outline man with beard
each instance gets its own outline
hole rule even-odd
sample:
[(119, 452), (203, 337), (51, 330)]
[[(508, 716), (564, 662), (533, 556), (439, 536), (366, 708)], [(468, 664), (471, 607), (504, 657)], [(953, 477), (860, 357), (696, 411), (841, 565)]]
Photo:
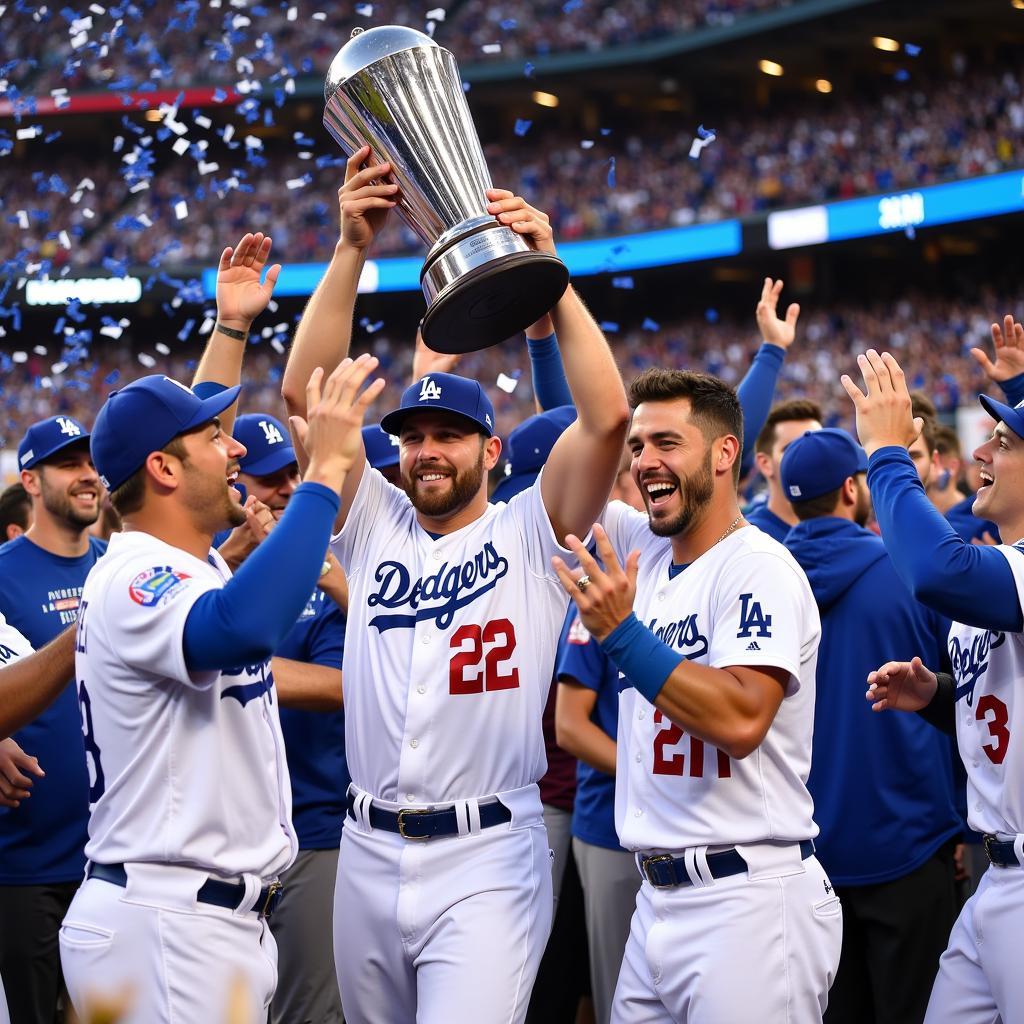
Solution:
[[(62, 985), (57, 941), (59, 924), (82, 877), (90, 796), (90, 773), (75, 685), (70, 678), (54, 704), (0, 746), (35, 777), (30, 798), (0, 812), (0, 969), (14, 1024), (54, 1021)], [(89, 434), (81, 424), (68, 416), (56, 416), (31, 425), (18, 448), (22, 483), (32, 502), (32, 526), (22, 535), (0, 547), (0, 614), (38, 650), (77, 620), (83, 584), (107, 546), (88, 531), (98, 517), (101, 485), (89, 453)], [(38, 759), (33, 766), (24, 761), (25, 754)]]
[(221, 1019), (232, 987), (241, 981), (252, 1008), (238, 1020), (264, 1022), (276, 982), (276, 949), (266, 923), (279, 898), (278, 874), (292, 863), (298, 846), (290, 815), (290, 792), (271, 657), (298, 618), (319, 576), (345, 475), (362, 451), (360, 430), (365, 409), (381, 391), (382, 380), (356, 395), (377, 360), (365, 357), (341, 366), (325, 380), (320, 370), (309, 380), (308, 472), (279, 521), (233, 577), (211, 544), (215, 531), (247, 520), (233, 484), (246, 449), (222, 430), (218, 416), (237, 401), (237, 386), (205, 399), (170, 378), (152, 374), (110, 395), (96, 419), (91, 452), (125, 526), (84, 588), (77, 637), (76, 671), (86, 725), (97, 755), (94, 805), (90, 819), (86, 877), (64, 919), (60, 935), (61, 958), (72, 1002), (83, 1017), (91, 992), (132, 989), (126, 1024), (150, 1024)]
[(799, 521), (787, 535), (786, 545), (806, 573), (823, 619), (819, 652), (812, 765), (808, 783), (820, 831), (815, 850), (843, 902), (843, 949), (825, 1020), (831, 1024), (921, 1024), (939, 961), (956, 914), (952, 849), (963, 827), (955, 808), (949, 739), (916, 715), (871, 717), (862, 697), (863, 683), (868, 673), (887, 660), (909, 660), (918, 654), (931, 664), (941, 664), (949, 622), (916, 601), (897, 574), (880, 538), (863, 527), (871, 513), (866, 454), (845, 431), (825, 428), (792, 441), (781, 462), (781, 482)]
[[(537, 781), (545, 773), (542, 720), (566, 600), (549, 562), (568, 532), (584, 533), (603, 508), (614, 479), (628, 417), (624, 390), (605, 338), (571, 287), (550, 312), (579, 419), (557, 440), (537, 482), (504, 505), (487, 504), (487, 474), (501, 454), (491, 402), (478, 382), (448, 373), (430, 373), (404, 392), (400, 407), (382, 419), (382, 428), (399, 438), (401, 489), (363, 463), (347, 479), (333, 549), (348, 575), (350, 592), (345, 660), (346, 750), (352, 779), (335, 903), (335, 954), (346, 1017), (354, 1022), (522, 1022), (549, 928), (552, 909), (551, 872)], [(335, 254), (299, 325), (282, 387), (291, 412), (303, 415), (302, 377), (314, 365), (333, 366), (347, 354), (358, 281), (369, 244), (395, 201), (387, 164), (363, 167), (370, 151), (366, 147), (351, 158), (341, 193), (342, 233)], [(555, 252), (548, 218), (505, 190), (488, 191), (488, 211), (540, 250)]]
[(621, 845), (635, 853), (642, 880), (613, 1004), (612, 1022), (729, 1021), (820, 1021), (839, 958), (842, 925), (840, 903), (812, 850), (816, 827), (806, 783), (810, 763), (819, 618), (806, 578), (786, 548), (758, 529), (746, 528), (735, 495), (743, 417), (734, 390), (709, 374), (653, 368), (641, 374), (629, 388), (633, 417), (627, 442), (647, 515), (613, 502), (606, 513), (606, 529), (594, 526), (599, 563), (575, 536), (566, 539), (583, 568), (574, 572), (556, 558), (556, 569), (586, 628), (621, 672), (616, 769), (616, 828)]

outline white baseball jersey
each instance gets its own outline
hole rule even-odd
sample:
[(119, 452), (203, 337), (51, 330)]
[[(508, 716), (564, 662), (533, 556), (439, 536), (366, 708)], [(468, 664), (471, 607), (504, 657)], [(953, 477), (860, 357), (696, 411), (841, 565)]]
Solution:
[(33, 648), (26, 638), (17, 629), (6, 622), (4, 616), (0, 613), (0, 668), (13, 662), (33, 652)]
[[(968, 777), (968, 820), (972, 828), (979, 832), (1012, 835), (1024, 833), (1024, 746), (1024, 699), (1015, 699), (1024, 677), (1024, 634), (996, 632), (953, 622), (949, 636), (948, 647), (956, 685), (956, 731), (959, 749)], [(1024, 552), (1017, 546), (1002, 545), (998, 548), (1009, 562), (1024, 607)]]
[(407, 495), (367, 465), (343, 529), (331, 546), (349, 578), (349, 603), (343, 666), (347, 762), (354, 785), (381, 800), (417, 805), (431, 805), (519, 789), (536, 782), (546, 770), (541, 720), (552, 674), (557, 642), (568, 599), (549, 562), (555, 553), (573, 557), (557, 544), (537, 483), (505, 505), (490, 505), (479, 519), (452, 534), (434, 537), (422, 529)]
[(86, 579), (78, 620), (76, 672), (88, 748), (90, 736), (102, 794), (92, 808), (86, 856), (96, 863), (149, 862), (185, 864), (227, 877), (249, 874), (271, 879), (292, 863), (298, 846), (291, 822), (291, 795), (270, 662), (217, 671), (189, 672), (185, 662), (182, 634), (189, 611), (202, 593), (222, 587), (232, 574), (216, 550), (203, 560), (143, 532), (114, 534), (106, 555)]
[(811, 761), (816, 663), (820, 629), (818, 610), (803, 571), (783, 546), (756, 528), (743, 528), (715, 545), (673, 578), (671, 540), (651, 534), (646, 515), (613, 501), (605, 514), (606, 529), (620, 559), (636, 547), (641, 551), (635, 608), (636, 617), (685, 658), (717, 669), (729, 666), (773, 666), (791, 674), (781, 707), (759, 748), (739, 761), (681, 730), (630, 685), (620, 692), (616, 788), (616, 826), (621, 844), (629, 850), (677, 850), (695, 846), (724, 846), (773, 840), (802, 841), (818, 834), (806, 781)]

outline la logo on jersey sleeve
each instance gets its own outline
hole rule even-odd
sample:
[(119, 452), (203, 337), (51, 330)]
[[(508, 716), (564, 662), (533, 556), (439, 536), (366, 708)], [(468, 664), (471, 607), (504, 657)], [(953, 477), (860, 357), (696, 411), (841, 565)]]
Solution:
[(144, 607), (154, 607), (169, 598), (172, 593), (179, 591), (190, 577), (186, 573), (167, 567), (154, 567), (138, 574), (129, 585), (129, 595), (132, 601)]
[[(738, 639), (754, 637), (771, 638), (772, 615), (763, 613), (760, 601), (755, 601), (752, 593), (740, 594), (741, 606), (739, 628), (737, 634)], [(746, 650), (755, 651), (761, 650), (756, 639), (752, 639)]]

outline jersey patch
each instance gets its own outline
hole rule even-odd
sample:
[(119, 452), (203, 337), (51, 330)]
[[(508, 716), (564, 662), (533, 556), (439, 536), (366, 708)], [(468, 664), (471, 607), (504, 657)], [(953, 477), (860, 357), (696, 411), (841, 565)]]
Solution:
[(145, 607), (153, 607), (183, 585), (184, 581), (190, 578), (188, 574), (165, 567), (154, 567), (138, 574), (129, 585), (129, 595), (134, 602)]
[(771, 638), (772, 615), (763, 613), (760, 602), (753, 600), (753, 594), (740, 594), (741, 607), (739, 629), (737, 633), (737, 638), (745, 638), (754, 635), (766, 638)]

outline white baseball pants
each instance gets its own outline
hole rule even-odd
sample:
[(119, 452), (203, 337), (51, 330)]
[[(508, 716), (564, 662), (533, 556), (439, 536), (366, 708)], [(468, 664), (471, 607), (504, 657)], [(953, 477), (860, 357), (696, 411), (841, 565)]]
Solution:
[[(85, 1010), (98, 998), (108, 1001), (125, 995), (129, 1008), (118, 1024), (172, 1024), (228, 1021), (229, 1000), (240, 1012), (230, 1020), (264, 1024), (276, 983), (278, 950), (268, 926), (252, 912), (233, 911), (195, 902), (195, 885), (190, 902), (173, 883), (161, 887), (158, 874), (165, 870), (178, 875), (181, 869), (160, 867), (141, 884), (130, 882), (128, 889), (97, 879), (86, 879), (73, 900), (60, 930), (61, 963), (70, 997), (80, 1018), (90, 1019)], [(130, 881), (134, 866), (128, 865)]]
[(827, 1002), (828, 991), (838, 967), (842, 937), (842, 910), (822, 867), (813, 856), (778, 873), (737, 874), (696, 887), (654, 888), (644, 879), (639, 892), (611, 1013), (612, 1024), (727, 1024), (756, 1021), (766, 1024), (810, 1024), (821, 1021)]

